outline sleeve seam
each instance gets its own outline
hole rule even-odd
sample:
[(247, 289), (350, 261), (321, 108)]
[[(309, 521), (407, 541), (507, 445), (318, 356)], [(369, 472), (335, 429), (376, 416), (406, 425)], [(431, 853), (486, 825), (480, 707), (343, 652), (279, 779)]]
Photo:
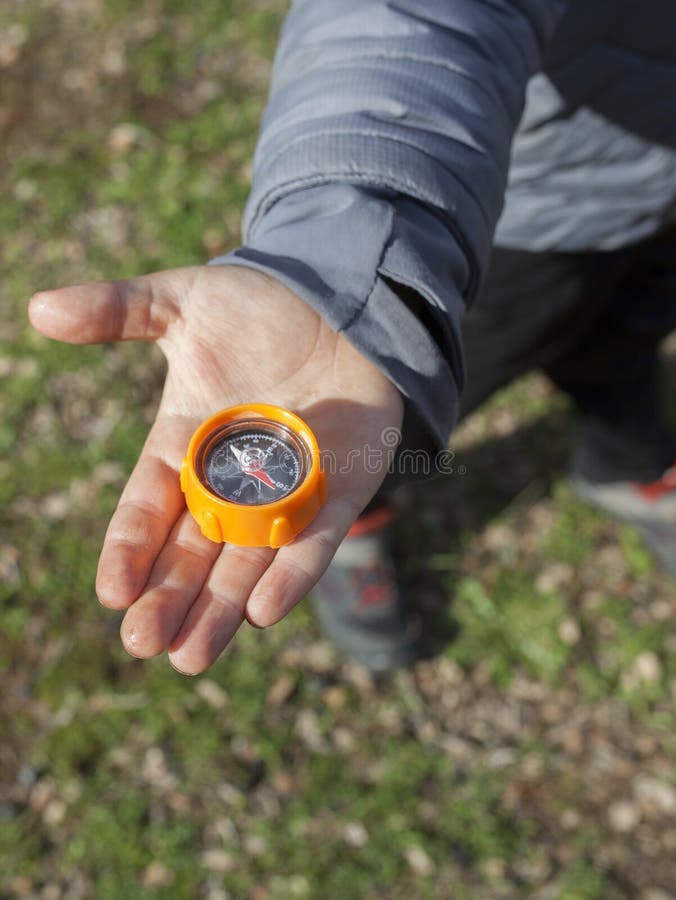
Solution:
[[(283, 148), (269, 158), (264, 166), (266, 170), (272, 169), (281, 157), (288, 153), (290, 149), (304, 142), (339, 136), (361, 137), (374, 138), (413, 149), (427, 157), (442, 168), (445, 174), (455, 179), (471, 198), (479, 210), (487, 226), (489, 224), (484, 210), (471, 189), (458, 177), (457, 172), (450, 169), (426, 148), (413, 141), (407, 141), (393, 135), (374, 129), (335, 128), (298, 136), (292, 140), (285, 143)], [(466, 151), (486, 158), (490, 155), (481, 147), (468, 143), (456, 138), (445, 136), (447, 140), (462, 147)], [(337, 172), (328, 174), (328, 179), (347, 174), (356, 179), (369, 179), (369, 174)], [(400, 181), (396, 178), (388, 174), (387, 179), (394, 184), (406, 185), (409, 190), (415, 190), (415, 185), (404, 180)], [(422, 200), (426, 199), (416, 190), (416, 196)], [(322, 178), (327, 178), (326, 173), (322, 173)], [(276, 134), (275, 139), (280, 138)]]

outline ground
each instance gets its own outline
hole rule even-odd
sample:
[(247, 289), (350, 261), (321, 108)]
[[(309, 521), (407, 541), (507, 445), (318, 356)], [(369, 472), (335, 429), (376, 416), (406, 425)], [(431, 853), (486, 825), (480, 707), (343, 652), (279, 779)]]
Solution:
[(109, 515), (154, 415), (163, 374), (162, 358), (144, 346), (66, 348), (37, 337), (26, 324), (26, 299), (38, 288), (203, 261), (235, 244), (251, 171), (250, 160), (284, 3), (272, 0), (4, 0), (0, 14), (0, 340), (0, 652), (4, 676), (0, 702), (0, 898), (183, 898), (392, 900), (533, 898), (537, 900), (665, 900), (676, 895), (676, 603), (673, 581), (657, 571), (636, 533), (576, 503), (564, 479), (571, 411), (543, 379), (533, 375), (496, 397), (454, 437), (454, 472), (443, 481), (406, 487), (396, 500), (405, 513), (395, 535), (403, 580), (423, 610), (431, 636), (428, 658), (409, 670), (378, 681), (343, 659), (320, 637), (304, 605), (277, 628), (242, 631), (233, 649), (208, 674), (192, 679), (177, 675), (164, 658), (142, 663), (128, 658), (117, 641), (118, 616), (98, 606), (92, 591), (96, 559)]

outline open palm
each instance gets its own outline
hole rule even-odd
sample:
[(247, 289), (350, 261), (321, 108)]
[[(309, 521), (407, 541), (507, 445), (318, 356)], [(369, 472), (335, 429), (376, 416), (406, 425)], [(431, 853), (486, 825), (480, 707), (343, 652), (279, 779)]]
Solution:
[[(381, 483), (389, 460), (359, 452), (366, 447), (382, 449), (383, 430), (401, 427), (402, 397), (384, 376), (291, 291), (272, 278), (245, 268), (226, 266), (176, 269), (126, 281), (96, 283), (40, 292), (32, 298), (28, 312), (33, 326), (47, 336), (76, 344), (135, 339), (156, 340), (167, 358), (168, 370), (158, 414), (107, 531), (97, 573), (97, 593), (104, 606), (127, 610), (121, 628), (122, 641), (131, 655), (148, 658), (167, 650), (174, 667), (192, 675), (211, 666), (245, 618), (259, 627), (277, 623), (308, 592), (323, 573), (345, 533)], [(287, 407), (301, 415), (315, 432), (322, 450), (331, 452), (336, 464), (328, 475), (328, 501), (312, 524), (291, 544), (279, 550), (215, 544), (204, 538), (185, 507), (177, 476), (191, 433), (203, 419), (222, 408), (244, 402), (265, 402)]]

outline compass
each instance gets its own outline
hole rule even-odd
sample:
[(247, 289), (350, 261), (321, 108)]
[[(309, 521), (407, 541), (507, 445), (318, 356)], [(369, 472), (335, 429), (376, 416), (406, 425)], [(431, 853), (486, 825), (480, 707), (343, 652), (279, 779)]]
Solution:
[(321, 469), (317, 441), (306, 423), (292, 412), (269, 404), (244, 404), (220, 412), (203, 422), (192, 437), (181, 471), (181, 485), (189, 509), (207, 538), (220, 542), (226, 541), (242, 545), (278, 547), (290, 542), (309, 524), (325, 501), (326, 491), (324, 474)]

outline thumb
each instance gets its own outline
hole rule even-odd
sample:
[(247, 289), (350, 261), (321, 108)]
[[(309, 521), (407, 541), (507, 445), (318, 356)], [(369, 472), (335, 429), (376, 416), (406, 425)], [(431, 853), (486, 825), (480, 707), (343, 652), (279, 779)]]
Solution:
[(179, 316), (178, 286), (185, 286), (184, 279), (176, 277), (176, 272), (169, 271), (127, 280), (91, 283), (37, 292), (30, 300), (28, 310), (29, 320), (34, 328), (47, 337), (75, 344), (99, 343), (124, 340), (154, 340), (163, 336), (171, 322)]

